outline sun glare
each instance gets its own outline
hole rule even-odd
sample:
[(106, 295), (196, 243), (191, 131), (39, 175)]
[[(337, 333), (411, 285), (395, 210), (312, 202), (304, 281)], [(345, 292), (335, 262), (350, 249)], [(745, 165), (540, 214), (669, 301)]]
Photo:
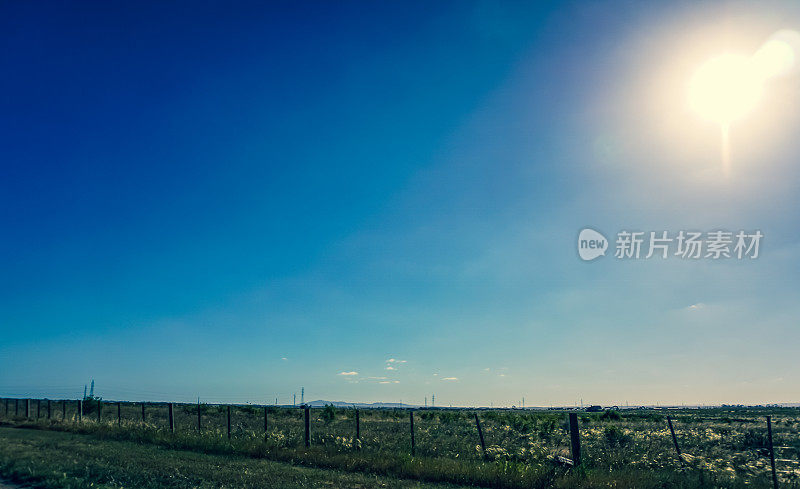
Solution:
[(728, 175), (730, 166), (730, 130), (732, 124), (742, 119), (757, 108), (762, 97), (767, 83), (770, 79), (786, 75), (796, 69), (797, 54), (800, 50), (800, 34), (790, 30), (783, 30), (775, 32), (752, 56), (728, 53), (712, 58), (699, 67), (689, 81), (688, 99), (690, 107), (702, 118), (717, 123), (721, 127), (723, 172)]
[(730, 54), (724, 54), (708, 61), (696, 71), (690, 82), (689, 89), (689, 102), (693, 109), (702, 117), (726, 126), (736, 120), (740, 119), (756, 107), (762, 95), (764, 78), (757, 73), (750, 58), (745, 56)]

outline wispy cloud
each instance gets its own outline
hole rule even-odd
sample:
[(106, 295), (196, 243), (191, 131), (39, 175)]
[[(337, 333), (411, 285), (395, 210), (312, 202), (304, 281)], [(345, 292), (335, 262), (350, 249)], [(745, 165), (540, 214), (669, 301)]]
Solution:
[(284, 361), (288, 361), (288, 358), (286, 357), (282, 357), (281, 360)]
[(700, 302), (698, 302), (687, 307), (686, 309), (690, 311), (694, 311), (702, 309), (706, 307), (704, 303)]
[(443, 381), (458, 381), (460, 380), (456, 377), (446, 377), (441, 379)]
[(341, 372), (337, 375), (344, 376), (357, 376), (358, 374), (358, 372), (354, 371), (345, 371)]
[(390, 371), (397, 370), (400, 365), (408, 362), (405, 360), (401, 360), (394, 358), (390, 358), (386, 360), (386, 364), (385, 369)]

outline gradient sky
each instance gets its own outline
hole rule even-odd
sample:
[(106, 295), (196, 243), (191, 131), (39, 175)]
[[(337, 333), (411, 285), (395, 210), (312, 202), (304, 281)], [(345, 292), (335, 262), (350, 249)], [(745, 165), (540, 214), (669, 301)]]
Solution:
[[(438, 405), (534, 405), (652, 403), (799, 402), (797, 349), (800, 344), (800, 143), (796, 142), (800, 104), (797, 75), (773, 83), (753, 116), (732, 128), (732, 175), (720, 173), (719, 128), (688, 113), (676, 102), (696, 64), (726, 49), (753, 51), (777, 28), (800, 29), (800, 6), (795, 2), (475, 2), (138, 2), (3, 2), (0, 15), (0, 395), (78, 397), (92, 377), (104, 399), (286, 402), (305, 385), (306, 399), (421, 403), (435, 393)], [(619, 230), (761, 230), (765, 237), (757, 260), (616, 260), (611, 255), (586, 264), (576, 256), (576, 234), (587, 225), (613, 238)]]

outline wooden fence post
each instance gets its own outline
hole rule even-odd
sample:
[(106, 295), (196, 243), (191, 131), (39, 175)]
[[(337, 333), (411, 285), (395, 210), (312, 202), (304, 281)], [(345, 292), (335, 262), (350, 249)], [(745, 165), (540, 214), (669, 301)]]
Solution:
[(201, 405), (199, 400), (198, 398), (197, 409), (197, 426), (198, 434), (201, 434)]
[(774, 489), (778, 489), (778, 482), (776, 470), (774, 450), (773, 441), (771, 421), (771, 416), (767, 416), (768, 439), (769, 445), (769, 451), (771, 467), (772, 478), (773, 484)]
[(41, 413), (41, 399), (37, 399), (37, 415), (36, 417), (37, 421), (40, 417)]
[(670, 416), (667, 416), (667, 420), (668, 424), (670, 430), (673, 443), (677, 453), (678, 458), (682, 461), (683, 460), (681, 454), (681, 453), (675, 432), (673, 426), (672, 420)]
[(414, 420), (414, 414), (413, 410), (409, 410), (410, 427), (411, 449), (411, 453), (412, 457), (415, 456), (415, 443)]
[(77, 405), (77, 420), (79, 423), (82, 422), (83, 408), (83, 400), (78, 400)]
[(19, 399), (15, 399), (15, 416), (16, 418), (19, 414), (19, 402), (18, 404)]
[(30, 418), (30, 399), (26, 399), (25, 406), (25, 418), (28, 419)]
[(99, 423), (101, 422), (102, 406), (102, 401), (98, 399), (97, 402), (97, 422)]
[(143, 425), (145, 422), (146, 424), (145, 406), (145, 402), (142, 402), (141, 405), (141, 417)]
[(358, 409), (356, 407), (355, 412), (356, 434), (357, 445), (357, 449), (361, 450), (360, 435), (360, 413)]
[(487, 459), (486, 452), (485, 441), (484, 436), (479, 417), (477, 412), (475, 412), (475, 419), (477, 430), (479, 435), (480, 443), (484, 459)]
[(121, 402), (118, 401), (117, 404), (117, 413), (118, 423), (118, 427), (121, 427)]
[(569, 417), (570, 435), (573, 466), (579, 466), (581, 461), (580, 440), (577, 413), (569, 413)]
[(50, 420), (51, 420), (52, 416), (51, 406), (51, 402), (48, 398), (47, 403), (47, 419)]
[(66, 421), (66, 400), (62, 400), (62, 422), (65, 421)]
[(169, 425), (170, 433), (174, 433), (175, 431), (175, 427), (173, 411), (173, 403), (169, 403), (168, 406), (168, 413)]
[(227, 437), (230, 441), (231, 435), (231, 407), (229, 404), (227, 407)]
[(266, 443), (267, 439), (267, 406), (264, 406), (264, 440)]
[(7, 397), (5, 400), (5, 416), (8, 417), (9, 411), (9, 400)]
[(308, 448), (310, 447), (310, 408), (307, 404), (304, 408), (304, 414), (305, 436), (304, 440), (305, 442), (305, 447)]

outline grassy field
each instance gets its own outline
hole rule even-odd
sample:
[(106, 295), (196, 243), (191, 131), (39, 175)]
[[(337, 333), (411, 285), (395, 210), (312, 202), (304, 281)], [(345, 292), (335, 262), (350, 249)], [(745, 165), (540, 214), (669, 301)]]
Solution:
[(458, 487), (450, 485), (438, 485), (330, 470), (308, 468), (238, 456), (209, 455), (120, 441), (94, 439), (86, 435), (49, 431), (38, 431), (0, 428), (0, 473), (4, 477), (19, 482), (47, 488), (125, 487), (172, 488), (208, 488), (227, 487), (250, 488), (329, 488), (333, 487), (419, 489), (445, 489)]
[(87, 404), (82, 424), (75, 423), (76, 402), (72, 402), (63, 421), (60, 403), (51, 403), (51, 420), (43, 407), (38, 420), (35, 404), (31, 411), (32, 421), (13, 416), (13, 404), (7, 417), (0, 406), (0, 419), (10, 426), (77, 432), (104, 442), (112, 440), (219, 456), (224, 455), (278, 461), (298, 465), (427, 482), (503, 488), (558, 487), (726, 487), (771, 487), (765, 415), (772, 416), (777, 463), (781, 487), (800, 488), (800, 409), (740, 409), (671, 410), (680, 446), (686, 455), (682, 461), (676, 456), (663, 409), (579, 414), (584, 464), (573, 471), (554, 463), (555, 456), (569, 456), (569, 435), (564, 411), (479, 411), (487, 443), (486, 460), (481, 452), (472, 410), (420, 410), (415, 413), (416, 454), (411, 458), (408, 410), (360, 410), (361, 440), (356, 440), (353, 409), (312, 409), (312, 448), (304, 449), (302, 409), (268, 407), (268, 426), (265, 434), (263, 407), (237, 406), (232, 408), (232, 440), (227, 440), (227, 406), (201, 406), (203, 432), (197, 433), (197, 405), (175, 405), (176, 434), (169, 433), (166, 405), (147, 405), (143, 424), (140, 405), (121, 404), (122, 424), (117, 426), (117, 405), (104, 405), (100, 424), (96, 421), (97, 409)]

